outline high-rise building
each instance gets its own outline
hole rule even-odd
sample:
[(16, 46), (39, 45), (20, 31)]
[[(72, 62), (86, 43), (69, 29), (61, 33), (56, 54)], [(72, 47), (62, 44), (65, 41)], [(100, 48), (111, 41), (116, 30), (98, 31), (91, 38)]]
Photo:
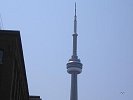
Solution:
[(28, 100), (29, 98), (29, 94), (27, 80), (26, 76), (25, 67), (23, 56), (23, 54), (21, 42), (20, 35), (19, 31), (14, 31), (0, 30), (0, 98), (4, 98), (1, 100)]
[(77, 35), (78, 37), (77, 30), (77, 23), (76, 8), (76, 2), (75, 4), (75, 11), (74, 22), (74, 26), (73, 41), (73, 53), (67, 64), (67, 71), (70, 75), (71, 73), (71, 89), (70, 100), (78, 100), (78, 96), (77, 83), (77, 75), (81, 73), (82, 71), (82, 62), (81, 64), (80, 60), (77, 55)]
[[(23, 53), (22, 46), (21, 42), (20, 33), (19, 31), (0, 30), (0, 100), (29, 100), (29, 93), (27, 80), (25, 68)], [(36, 99), (33, 99), (33, 100), (37, 100)], [(38, 100), (40, 100), (41, 99), (37, 99)]]

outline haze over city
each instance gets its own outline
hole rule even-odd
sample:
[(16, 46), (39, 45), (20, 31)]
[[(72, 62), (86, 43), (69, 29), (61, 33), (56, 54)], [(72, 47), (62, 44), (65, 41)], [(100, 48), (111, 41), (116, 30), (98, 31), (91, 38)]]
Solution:
[(31, 95), (37, 95), (41, 96), (42, 100), (70, 100), (70, 76), (67, 72), (66, 65), (72, 54), (72, 39), (74, 19), (74, 5), (75, 1), (76, 1), (77, 5), (77, 17), (78, 49), (78, 56), (83, 64), (83, 68), (82, 72), (78, 77), (78, 100), (133, 100), (133, 71), (133, 11), (133, 0), (127, 0), (1, 0), (0, 7), (0, 18), (1, 16), (0, 26), (2, 29), (9, 30), (20, 30), (23, 48), (24, 57), (27, 76), (28, 82), (29, 91)]

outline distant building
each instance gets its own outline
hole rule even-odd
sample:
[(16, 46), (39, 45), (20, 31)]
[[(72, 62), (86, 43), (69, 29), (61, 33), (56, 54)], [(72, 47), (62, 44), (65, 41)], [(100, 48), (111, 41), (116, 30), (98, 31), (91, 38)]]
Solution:
[(39, 97), (41, 96), (30, 96), (29, 100), (43, 100)]
[[(25, 68), (23, 53), (21, 41), (20, 34), (20, 32), (18, 31), (0, 30), (0, 99), (3, 100), (29, 100), (29, 93), (27, 80)], [(39, 100), (38, 98), (37, 100)]]

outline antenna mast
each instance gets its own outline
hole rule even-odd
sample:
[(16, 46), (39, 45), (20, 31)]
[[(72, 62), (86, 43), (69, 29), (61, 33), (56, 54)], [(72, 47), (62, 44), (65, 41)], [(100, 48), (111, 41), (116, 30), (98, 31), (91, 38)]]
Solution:
[(3, 26), (2, 15), (0, 13), (0, 30), (4, 29), (3, 28)]
[(76, 59), (78, 59), (77, 52), (77, 35), (78, 37), (77, 30), (77, 21), (76, 8), (76, 1), (75, 4), (75, 9), (74, 22), (74, 27), (73, 40), (73, 52), (72, 59), (78, 60)]

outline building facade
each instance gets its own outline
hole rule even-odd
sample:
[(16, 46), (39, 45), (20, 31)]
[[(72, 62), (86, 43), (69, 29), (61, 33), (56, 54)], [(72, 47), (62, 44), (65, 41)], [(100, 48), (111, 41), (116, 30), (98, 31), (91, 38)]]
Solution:
[(20, 36), (20, 32), (18, 31), (4, 30), (0, 30), (0, 98), (3, 100), (29, 100), (29, 93), (27, 80), (25, 67), (23, 53), (21, 40)]

